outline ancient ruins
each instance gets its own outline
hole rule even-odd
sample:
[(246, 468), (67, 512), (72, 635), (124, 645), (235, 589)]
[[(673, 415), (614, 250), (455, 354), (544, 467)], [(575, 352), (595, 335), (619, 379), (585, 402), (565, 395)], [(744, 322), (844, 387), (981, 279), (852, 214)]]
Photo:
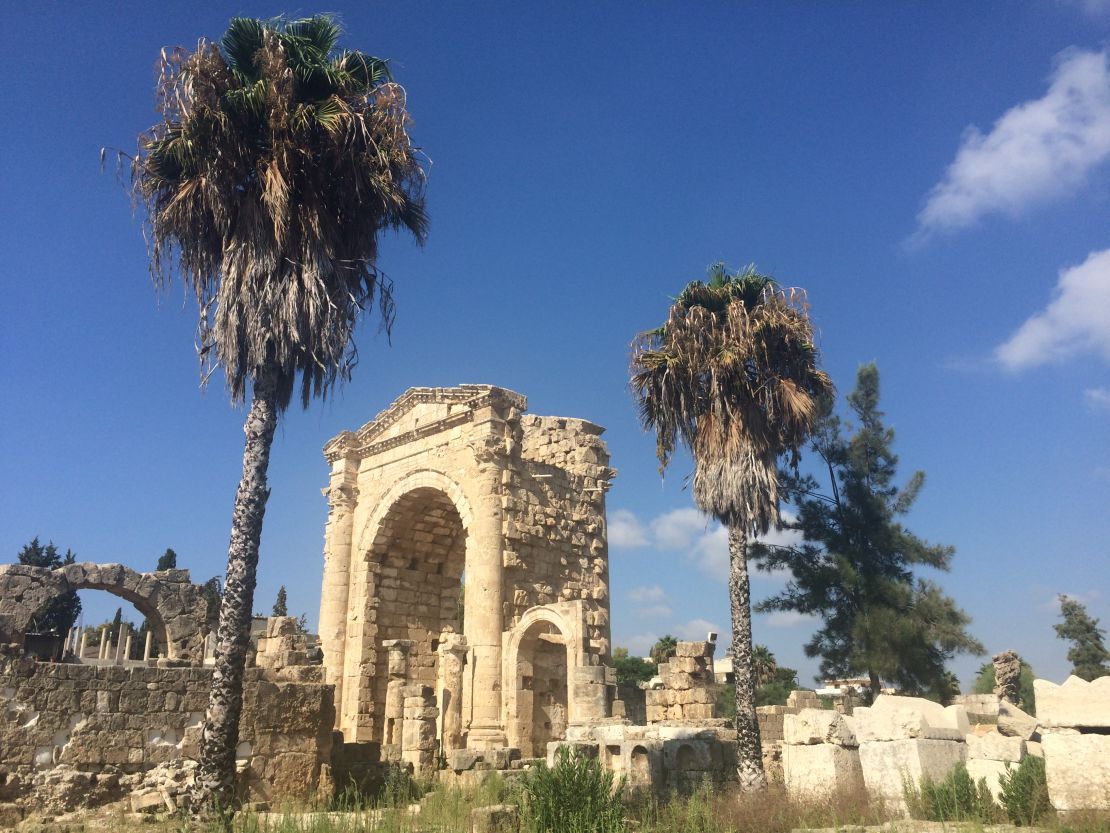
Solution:
[[(327, 796), (352, 783), (371, 788), (391, 765), (446, 784), (478, 783), (493, 770), (516, 771), (569, 745), (626, 778), (632, 789), (667, 791), (726, 781), (735, 773), (735, 732), (716, 712), (715, 639), (680, 643), (651, 686), (617, 688), (611, 657), (605, 493), (614, 475), (600, 427), (580, 419), (529, 415), (525, 396), (494, 386), (465, 385), (451, 388), (412, 388), (368, 424), (333, 438), (323, 450), (329, 467), (319, 648), (310, 645), (294, 618), (272, 617), (260, 633), (248, 669), (237, 763), (245, 796), (263, 802)], [(133, 810), (176, 809), (186, 796), (208, 695), (212, 617), (201, 589), (181, 569), (141, 574), (120, 565), (75, 564), (54, 570), (0, 565), (0, 825), (5, 808), (33, 807), (53, 812), (129, 797)], [(862, 789), (904, 810), (903, 777), (942, 779), (958, 761), (997, 792), (1001, 775), (1027, 755), (1044, 756), (1053, 806), (1060, 810), (1110, 808), (1110, 679), (1036, 682), (1037, 717), (1022, 712), (1016, 685), (1020, 659), (1008, 651), (998, 656), (997, 693), (964, 697), (948, 708), (919, 698), (881, 695), (867, 708), (847, 696), (826, 709), (813, 691), (795, 691), (786, 705), (758, 709), (767, 772), (798, 797)], [(62, 638), (55, 654), (36, 654), (26, 633), (36, 611), (57, 595), (77, 589), (101, 589), (132, 602), (151, 625), (145, 645), (132, 645), (133, 634), (74, 631)]]

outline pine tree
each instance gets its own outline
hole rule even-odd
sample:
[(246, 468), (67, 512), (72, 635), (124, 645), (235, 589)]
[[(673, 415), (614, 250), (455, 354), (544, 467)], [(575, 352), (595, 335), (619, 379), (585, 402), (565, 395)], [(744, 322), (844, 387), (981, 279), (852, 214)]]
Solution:
[(175, 552), (172, 548), (167, 548), (162, 556), (158, 560), (156, 567), (156, 571), (170, 570), (177, 568), (177, 556)]
[[(38, 633), (52, 633), (59, 636), (67, 634), (76, 622), (81, 611), (81, 601), (76, 591), (71, 591), (56, 597), (47, 603), (34, 614), (29, 630)], [(53, 569), (75, 563), (76, 555), (68, 549), (63, 557), (52, 542), (42, 546), (37, 536), (31, 542), (23, 547), (17, 555), (17, 563), (28, 566)]]
[(856, 387), (847, 400), (860, 426), (848, 438), (828, 399), (812, 446), (827, 477), (828, 494), (822, 493), (819, 481), (810, 474), (780, 472), (781, 485), (789, 501), (799, 509), (797, 522), (785, 525), (801, 531), (805, 542), (797, 548), (754, 544), (750, 552), (762, 570), (789, 569), (793, 576), (785, 591), (760, 603), (758, 611), (787, 610), (821, 616), (825, 622), (805, 648), (808, 656), (821, 658), (821, 672), (832, 679), (867, 674), (873, 696), (887, 680), (903, 691), (947, 697), (952, 686), (944, 664), (956, 653), (983, 654), (985, 648), (965, 631), (970, 619), (935, 583), (916, 577), (913, 570), (922, 565), (947, 572), (955, 548), (927, 543), (903, 527), (899, 519), (908, 512), (924, 484), (924, 472), (915, 472), (903, 488), (895, 484), (898, 459), (892, 450), (894, 431), (884, 425), (879, 405), (879, 373), (874, 363), (859, 368)]
[(283, 585), (279, 587), (272, 611), (272, 615), (276, 617), (284, 617), (288, 616), (287, 597), (287, 592), (285, 586)]
[(1054, 626), (1058, 638), (1071, 641), (1073, 646), (1067, 651), (1067, 660), (1073, 664), (1073, 674), (1087, 681), (1110, 675), (1110, 653), (1105, 646), (1103, 638), (1105, 630), (1098, 627), (1100, 621), (1091, 617), (1081, 602), (1060, 594), (1059, 599), (1063, 622)]

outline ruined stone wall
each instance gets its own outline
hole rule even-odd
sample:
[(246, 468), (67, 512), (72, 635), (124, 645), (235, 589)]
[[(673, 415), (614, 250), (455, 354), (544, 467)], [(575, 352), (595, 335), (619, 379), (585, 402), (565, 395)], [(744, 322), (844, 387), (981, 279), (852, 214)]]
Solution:
[(648, 725), (664, 721), (688, 721), (711, 720), (716, 717), (715, 705), (717, 688), (713, 671), (713, 656), (715, 644), (707, 641), (695, 642), (679, 641), (676, 646), (676, 655), (658, 666), (658, 672), (663, 684), (663, 688), (646, 691), (646, 716)]
[[(25, 796), (61, 765), (90, 773), (141, 773), (178, 758), (197, 758), (203, 715), (208, 700), (212, 669), (100, 666), (42, 663), (25, 658), (0, 657), (0, 801)], [(246, 677), (238, 756), (244, 785), (255, 798), (309, 797), (315, 794), (331, 758), (333, 713), (332, 688), (319, 682), (281, 682), (277, 672), (249, 667)]]
[(512, 628), (531, 607), (579, 599), (587, 603), (587, 652), (603, 662), (610, 652), (608, 555), (604, 513), (604, 493), (610, 474), (608, 453), (600, 435), (604, 429), (583, 420), (525, 415), (518, 419), (519, 464), (504, 471), (502, 495), (506, 582), (510, 589), (504, 603), (505, 629)]

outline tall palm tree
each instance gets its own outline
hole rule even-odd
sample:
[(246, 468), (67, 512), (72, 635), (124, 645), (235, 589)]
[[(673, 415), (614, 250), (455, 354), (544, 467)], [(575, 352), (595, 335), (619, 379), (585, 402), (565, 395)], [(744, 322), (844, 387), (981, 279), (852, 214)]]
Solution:
[(142, 136), (130, 167), (134, 192), (147, 211), (152, 276), (161, 289), (177, 274), (194, 293), (199, 306), (198, 348), (205, 377), (222, 368), (233, 404), (249, 398), (242, 477), (235, 500), (225, 586), (220, 608), (214, 671), (198, 772), (198, 797), (208, 805), (226, 808), (231, 800), (242, 693), (242, 678), (256, 579), (258, 548), (266, 502), (268, 461), (278, 415), (287, 408), (297, 384), (303, 405), (348, 377), (357, 357), (351, 337), (360, 312), (376, 302), (387, 330), (394, 314), (389, 283), (376, 267), (379, 233), (385, 229), (406, 229), (422, 242), (426, 229), (422, 171), (409, 135), (405, 91), (392, 81), (385, 61), (354, 51), (335, 51), (341, 28), (327, 15), (298, 20), (233, 19), (219, 44), (202, 40), (195, 51), (163, 50), (156, 92), (162, 120)]
[(673, 302), (664, 325), (640, 335), (633, 345), (631, 386), (645, 427), (656, 432), (660, 470), (664, 471), (679, 443), (690, 450), (694, 463), (693, 494), (696, 504), (727, 527), (730, 556), (729, 586), (738, 734), (738, 775), (742, 788), (760, 788), (765, 782), (754, 700), (753, 653), (747, 549), (749, 536), (763, 534), (780, 521), (776, 463), (784, 453), (796, 465), (799, 449), (815, 424), (818, 398), (832, 394), (832, 382), (820, 369), (804, 292), (780, 289), (773, 280), (750, 267), (731, 275), (720, 263), (709, 268), (709, 282), (692, 281)]
[(650, 650), (649, 654), (652, 660), (658, 665), (666, 662), (671, 658), (675, 656), (677, 647), (677, 639), (670, 634), (666, 634), (657, 641)]

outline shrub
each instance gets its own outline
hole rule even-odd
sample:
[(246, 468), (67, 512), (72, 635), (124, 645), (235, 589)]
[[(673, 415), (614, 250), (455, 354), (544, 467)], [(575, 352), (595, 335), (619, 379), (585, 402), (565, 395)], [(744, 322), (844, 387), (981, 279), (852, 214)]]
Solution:
[(596, 758), (587, 757), (571, 747), (563, 746), (557, 752), (554, 766), (549, 768), (543, 761), (522, 777), (521, 788), (524, 799), (524, 815), (534, 833), (623, 833), (625, 827), (622, 798), (624, 780), (617, 781), (612, 773), (604, 770)]
[(914, 817), (934, 821), (972, 821), (991, 822), (1000, 814), (984, 778), (977, 783), (973, 781), (963, 763), (958, 763), (940, 783), (934, 782), (928, 775), (922, 779), (919, 790), (909, 783), (904, 784), (908, 808)]
[(1028, 755), (1014, 768), (1008, 767), (1001, 780), (1001, 801), (1009, 819), (1013, 824), (1028, 826), (1033, 824), (1050, 809), (1044, 759)]

